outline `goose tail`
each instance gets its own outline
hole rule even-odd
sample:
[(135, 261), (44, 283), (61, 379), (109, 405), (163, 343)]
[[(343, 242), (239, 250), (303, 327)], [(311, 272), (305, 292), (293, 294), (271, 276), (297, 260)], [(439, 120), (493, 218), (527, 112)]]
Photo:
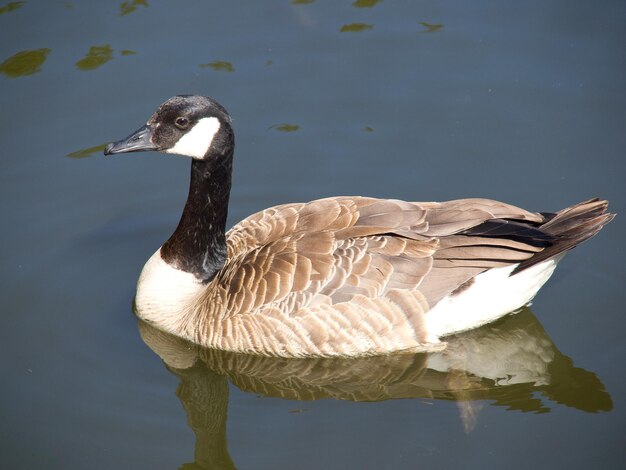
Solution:
[(536, 228), (553, 238), (551, 245), (535, 255), (519, 264), (510, 274), (513, 275), (545, 260), (557, 257), (597, 234), (603, 226), (609, 223), (616, 215), (608, 212), (608, 201), (594, 198), (579, 203), (554, 213), (542, 213), (546, 220)]

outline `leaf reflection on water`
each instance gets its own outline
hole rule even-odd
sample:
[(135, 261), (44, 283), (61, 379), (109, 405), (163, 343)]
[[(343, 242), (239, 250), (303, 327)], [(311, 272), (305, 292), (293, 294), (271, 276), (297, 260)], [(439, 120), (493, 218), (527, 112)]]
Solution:
[(113, 50), (109, 44), (106, 44), (101, 46), (91, 46), (85, 57), (77, 61), (75, 67), (82, 71), (88, 71), (96, 69), (113, 59)]
[(147, 0), (133, 0), (131, 1), (125, 1), (120, 4), (120, 16), (124, 16), (128, 14), (132, 13), (136, 11), (138, 6), (149, 7)]
[(340, 32), (360, 32), (367, 31), (373, 29), (373, 25), (372, 24), (360, 23), (349, 23), (351, 24), (347, 24), (343, 25), (340, 29)]
[(78, 150), (70, 153), (65, 156), (77, 159), (90, 157), (95, 154), (99, 154), (103, 151), (107, 144), (100, 144), (100, 145)]
[(234, 72), (234, 67), (232, 63), (227, 61), (226, 61), (217, 60), (206, 64), (200, 64), (200, 67), (206, 68), (208, 67), (213, 69), (217, 71)]
[(7, 5), (0, 7), (0, 15), (10, 12), (14, 11), (22, 7), (26, 2), (24, 1), (17, 1), (13, 2), (9, 2)]
[(357, 0), (351, 5), (357, 8), (371, 8), (375, 6), (383, 0)]
[(34, 74), (40, 71), (42, 65), (46, 60), (48, 55), (52, 50), (48, 48), (41, 48), (41, 49), (21, 51), (3, 61), (0, 65), (0, 72), (11, 78), (15, 78)]
[(392, 399), (424, 398), (457, 402), (465, 431), (472, 431), (484, 402), (522, 412), (547, 413), (552, 409), (547, 401), (588, 412), (610, 411), (613, 407), (612, 400), (595, 373), (574, 366), (572, 360), (558, 350), (529, 308), (481, 328), (446, 338), (447, 346), (444, 351), (428, 354), (400, 354), (362, 358), (321, 358), (295, 359), (260, 357), (205, 349), (139, 321), (139, 329), (142, 339), (165, 363), (168, 369), (180, 378), (178, 395), (188, 416), (188, 421), (196, 436), (196, 458), (198, 464), (234, 469), (226, 444), (226, 418), (228, 403), (228, 381), (243, 391), (266, 396), (297, 400), (316, 400), (326, 398), (355, 401), (380, 401)]
[(285, 132), (294, 132), (299, 130), (300, 126), (296, 124), (284, 123), (282, 124), (276, 124), (269, 127), (268, 129), (274, 129), (278, 131)]
[(425, 33), (426, 33), (440, 32), (444, 25), (442, 24), (433, 24), (422, 21), (418, 22), (418, 23), (426, 28), (426, 30), (420, 32)]

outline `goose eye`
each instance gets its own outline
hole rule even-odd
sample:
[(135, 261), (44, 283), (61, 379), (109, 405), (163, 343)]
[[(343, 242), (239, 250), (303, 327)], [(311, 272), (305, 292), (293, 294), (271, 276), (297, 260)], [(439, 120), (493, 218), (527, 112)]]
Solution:
[(188, 128), (189, 124), (189, 119), (188, 119), (184, 117), (177, 117), (175, 120), (175, 124), (179, 129), (184, 130)]

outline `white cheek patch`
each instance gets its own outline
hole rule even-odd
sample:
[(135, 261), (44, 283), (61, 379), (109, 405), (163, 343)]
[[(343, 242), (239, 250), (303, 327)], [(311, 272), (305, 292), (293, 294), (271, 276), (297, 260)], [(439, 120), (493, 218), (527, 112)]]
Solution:
[(200, 120), (184, 135), (179, 140), (173, 147), (164, 151), (167, 153), (176, 154), (201, 159), (205, 156), (212, 143), (214, 137), (220, 128), (219, 120), (215, 117), (208, 117)]

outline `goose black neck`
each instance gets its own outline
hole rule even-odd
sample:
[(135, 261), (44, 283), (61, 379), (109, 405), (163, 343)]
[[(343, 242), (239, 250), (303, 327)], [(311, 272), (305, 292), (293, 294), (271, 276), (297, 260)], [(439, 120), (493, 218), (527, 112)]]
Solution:
[(226, 261), (226, 247), (225, 230), (231, 185), (233, 152), (231, 148), (226, 154), (204, 160), (192, 160), (189, 194), (179, 223), (173, 234), (161, 248), (161, 257), (174, 268), (191, 273), (204, 282), (210, 281), (221, 268)]

